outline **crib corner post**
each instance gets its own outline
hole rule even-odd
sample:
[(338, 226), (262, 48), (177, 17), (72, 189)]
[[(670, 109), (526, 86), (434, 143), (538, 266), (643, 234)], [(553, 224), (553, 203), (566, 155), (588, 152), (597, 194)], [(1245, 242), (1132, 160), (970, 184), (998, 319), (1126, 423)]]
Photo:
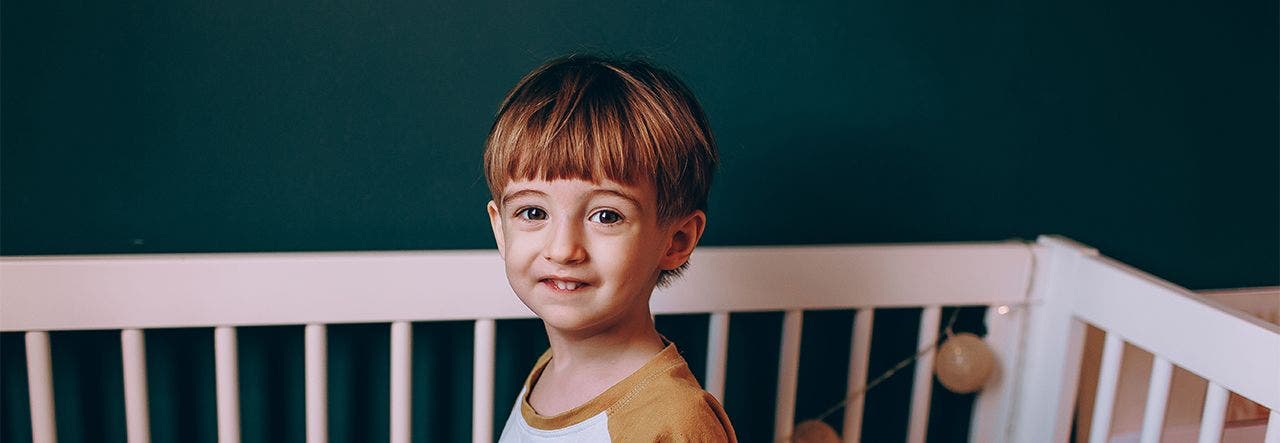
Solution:
[(1041, 236), (1033, 248), (1035, 267), (1030, 293), (1024, 342), (1013, 388), (1015, 406), (1011, 410), (1007, 441), (1037, 441), (1062, 443), (1067, 441), (1071, 432), (1085, 331), (1084, 324), (1073, 317), (1073, 301), (1078, 286), (1074, 275), (1080, 263), (1098, 254), (1096, 250), (1062, 237)]

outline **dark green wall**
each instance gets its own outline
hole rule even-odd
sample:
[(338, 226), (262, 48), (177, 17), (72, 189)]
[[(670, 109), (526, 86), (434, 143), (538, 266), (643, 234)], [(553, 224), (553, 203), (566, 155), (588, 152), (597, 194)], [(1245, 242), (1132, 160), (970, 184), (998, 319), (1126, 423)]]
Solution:
[[(527, 5), (516, 2), (133, 2), (129, 3), (4, 1), (0, 21), (0, 254), (426, 249), (491, 248), (483, 206), (488, 197), (480, 170), (480, 148), (497, 102), (519, 76), (546, 58), (578, 50), (644, 55), (678, 72), (704, 101), (725, 158), (711, 200), (711, 224), (704, 244), (731, 245), (993, 240), (1049, 233), (1065, 234), (1156, 275), (1193, 288), (1280, 284), (1280, 164), (1276, 1), (1202, 2), (817, 2), (805, 6), (762, 2), (637, 4), (585, 2)], [(21, 435), (23, 380), (20, 337), (5, 334), (3, 364), (5, 437)], [(268, 383), (296, 363), (290, 354), (270, 351), (288, 332), (256, 334), (244, 351), (285, 359), (277, 365), (247, 359), (246, 379)], [(67, 344), (63, 359), (83, 366), (119, 360), (109, 354), (82, 356), (99, 338), (70, 334), (53, 340)], [(197, 389), (185, 404), (199, 419), (167, 425), (198, 433), (212, 427), (209, 393)], [(147, 337), (157, 355), (184, 355), (170, 347), (208, 342), (207, 331)], [(333, 435), (382, 435), (386, 415), (374, 410)], [(83, 408), (78, 413), (112, 439), (124, 436), (119, 416)], [(120, 395), (108, 384), (76, 383), (86, 403)], [(277, 409), (284, 427), (302, 417), (293, 403)], [(464, 379), (470, 368), (436, 365), (431, 372)], [(330, 387), (356, 401), (384, 402), (352, 388)], [(734, 321), (767, 329), (777, 318), (747, 316)], [(542, 344), (511, 342), (512, 364), (521, 365), (524, 349)], [(381, 336), (377, 326), (348, 329), (352, 337)], [(267, 426), (261, 439), (299, 437)], [(444, 434), (464, 438), (469, 428), (455, 423)], [(383, 367), (340, 369), (374, 377)], [(172, 381), (152, 367), (152, 383)]]
[(1272, 1), (1220, 5), (1215, 2), (981, 3), (828, 2), (807, 6), (760, 4), (570, 4), (547, 6), (363, 2), (264, 6), (257, 2), (163, 2), (136, 4), (8, 1), (3, 10), (2, 198), (0, 254), (490, 248), (482, 207), (487, 198), (479, 164), (481, 145), (497, 102), (518, 77), (545, 58), (577, 50), (645, 54), (681, 73), (705, 103), (726, 159), (713, 192), (708, 245), (989, 240), (1060, 232), (1144, 269), (1193, 288), (1273, 284), (1280, 280), (1277, 114), (1277, 5)]

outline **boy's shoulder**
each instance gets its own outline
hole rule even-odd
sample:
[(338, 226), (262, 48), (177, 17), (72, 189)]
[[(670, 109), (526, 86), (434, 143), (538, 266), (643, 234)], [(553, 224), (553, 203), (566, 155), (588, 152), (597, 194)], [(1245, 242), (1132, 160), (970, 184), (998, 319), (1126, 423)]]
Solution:
[(672, 346), (668, 348), (674, 356), (674, 360), (638, 383), (627, 395), (608, 409), (610, 434), (623, 440), (646, 441), (736, 441), (732, 427), (723, 408), (715, 398), (700, 387), (687, 365)]
[(716, 397), (701, 388), (675, 344), (668, 344), (665, 348), (647, 364), (624, 382), (632, 384), (625, 395), (608, 408), (609, 424), (609, 433), (617, 438), (647, 442), (658, 440), (665, 442), (735, 442), (732, 425)]
[[(577, 428), (595, 427), (606, 428), (611, 441), (691, 441), (736, 442), (736, 438), (731, 424), (722, 406), (712, 395), (703, 390), (674, 345), (670, 344), (641, 368), (588, 403), (556, 417), (540, 417), (524, 400), (523, 392), (517, 408), (525, 430), (536, 433), (555, 432), (561, 437), (567, 437), (564, 432), (578, 435)], [(534, 380), (551, 356), (545, 354), (536, 364), (530, 379)], [(525, 388), (526, 393), (529, 385), (527, 380)]]

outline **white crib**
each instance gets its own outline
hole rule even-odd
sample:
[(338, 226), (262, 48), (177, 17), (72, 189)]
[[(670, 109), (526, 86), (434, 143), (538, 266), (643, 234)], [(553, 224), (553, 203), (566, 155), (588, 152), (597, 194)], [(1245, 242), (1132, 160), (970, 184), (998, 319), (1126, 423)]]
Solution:
[[(785, 311), (778, 368), (775, 439), (787, 438), (793, 428), (803, 311), (856, 308), (848, 373), (850, 393), (866, 385), (873, 311), (881, 308), (922, 307), (920, 348), (933, 345), (943, 306), (988, 305), (986, 340), (998, 357), (997, 375), (977, 398), (970, 424), (970, 442), (1064, 442), (1070, 437), (1086, 323), (1107, 331), (1088, 441), (1107, 442), (1123, 345), (1127, 342), (1155, 354), (1140, 441), (1159, 441), (1173, 365), (1209, 379), (1199, 442), (1219, 440), (1229, 391), (1271, 409), (1265, 442), (1280, 443), (1280, 328), (1097, 254), (1095, 250), (1059, 237), (1042, 237), (1036, 242), (795, 247), (700, 247), (690, 273), (653, 298), (655, 314), (710, 313), (705, 389), (723, 399), (730, 312)], [(128, 441), (149, 442), (144, 330), (152, 328), (213, 327), (218, 439), (224, 443), (240, 441), (236, 327), (258, 325), (305, 325), (305, 435), (309, 442), (326, 442), (326, 324), (383, 322), (391, 324), (390, 433), (392, 442), (410, 441), (411, 321), (475, 320), (472, 440), (492, 442), (495, 320), (533, 316), (509, 291), (500, 260), (494, 251), (455, 251), (6, 257), (0, 260), (0, 330), (25, 332), (32, 429), (35, 442), (56, 441), (48, 330), (120, 329)], [(911, 443), (925, 442), (931, 389), (932, 354), (926, 353), (916, 365), (907, 436)], [(857, 442), (864, 404), (856, 396), (844, 410), (845, 442)]]

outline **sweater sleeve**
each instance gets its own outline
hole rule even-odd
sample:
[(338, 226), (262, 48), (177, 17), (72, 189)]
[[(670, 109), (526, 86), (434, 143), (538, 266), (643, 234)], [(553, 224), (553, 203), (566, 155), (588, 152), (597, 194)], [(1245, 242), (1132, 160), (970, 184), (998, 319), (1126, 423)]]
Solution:
[(610, 434), (615, 442), (651, 442), (655, 441), (670, 442), (736, 442), (736, 436), (725, 412), (712, 395), (700, 390), (693, 392), (681, 390), (685, 392), (668, 392), (663, 395), (648, 395), (636, 399), (625, 409), (610, 417)]

